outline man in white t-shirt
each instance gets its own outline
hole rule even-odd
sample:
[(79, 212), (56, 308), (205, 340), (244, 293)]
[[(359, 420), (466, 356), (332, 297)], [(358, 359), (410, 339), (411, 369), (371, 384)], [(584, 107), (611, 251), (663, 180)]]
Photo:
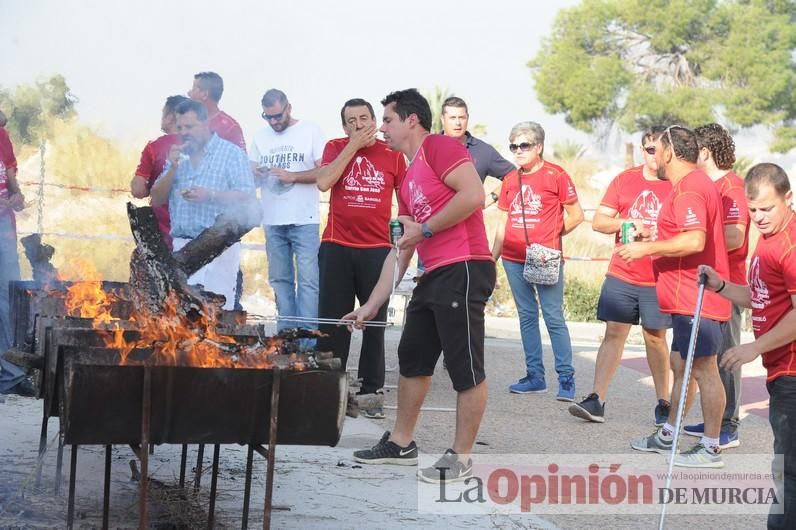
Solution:
[[(269, 281), (274, 291), (279, 315), (317, 318), (319, 291), (318, 251), (319, 247), (319, 191), (316, 185), (317, 173), (313, 170), (320, 165), (325, 144), (318, 125), (291, 117), (292, 107), (284, 93), (276, 89), (269, 89), (262, 98), (263, 118), (270, 125), (256, 132), (250, 145), (249, 157), (261, 190)], [(294, 321), (280, 320), (277, 328), (299, 327)]]

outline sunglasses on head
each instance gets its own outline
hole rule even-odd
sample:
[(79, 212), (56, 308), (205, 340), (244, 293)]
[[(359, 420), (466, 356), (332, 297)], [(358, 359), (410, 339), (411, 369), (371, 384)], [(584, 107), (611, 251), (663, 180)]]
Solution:
[(526, 152), (531, 150), (537, 144), (535, 143), (524, 142), (519, 144), (509, 144), (509, 149), (511, 153), (515, 153), (518, 151)]

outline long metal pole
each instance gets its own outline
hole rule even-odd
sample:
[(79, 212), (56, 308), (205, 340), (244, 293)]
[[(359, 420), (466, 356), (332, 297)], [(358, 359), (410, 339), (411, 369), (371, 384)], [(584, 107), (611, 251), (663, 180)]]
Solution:
[(263, 530), (269, 530), (271, 517), (272, 507), (273, 483), (275, 452), (278, 430), (279, 399), (280, 391), (281, 372), (279, 366), (273, 366), (273, 376), (271, 400), (271, 406), (268, 455), (267, 459), (266, 486), (264, 508)]
[[(685, 370), (682, 383), (676, 420), (673, 436), (671, 455), (670, 455), (664, 491), (668, 492), (671, 486), (674, 462), (678, 446), (682, 422), (685, 410), (685, 405), (687, 397), (687, 392), (690, 380), (701, 316), (701, 312), (705, 288), (707, 277), (705, 273), (700, 273), (698, 279), (698, 291), (695, 312), (693, 318), (685, 366)], [(666, 503), (662, 503), (661, 513), (660, 513), (658, 530), (663, 530), (665, 521)]]

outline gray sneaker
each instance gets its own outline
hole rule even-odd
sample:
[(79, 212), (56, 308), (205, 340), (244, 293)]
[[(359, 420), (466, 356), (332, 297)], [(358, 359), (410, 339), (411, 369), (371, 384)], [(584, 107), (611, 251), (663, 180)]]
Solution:
[(472, 476), (472, 460), (468, 459), (467, 463), (463, 463), (458, 460), (458, 454), (451, 449), (447, 449), (444, 455), (432, 466), (418, 470), (418, 479), (424, 482), (431, 483), (448, 483), (466, 480)]
[(636, 450), (646, 452), (655, 452), (663, 454), (669, 453), (672, 448), (672, 440), (664, 440), (660, 435), (660, 430), (657, 430), (650, 435), (631, 441), (631, 447)]
[(720, 468), (724, 467), (724, 463), (722, 459), (720, 449), (714, 453), (708, 449), (700, 442), (692, 448), (684, 452), (677, 454), (674, 459), (674, 465), (680, 467), (703, 468)]

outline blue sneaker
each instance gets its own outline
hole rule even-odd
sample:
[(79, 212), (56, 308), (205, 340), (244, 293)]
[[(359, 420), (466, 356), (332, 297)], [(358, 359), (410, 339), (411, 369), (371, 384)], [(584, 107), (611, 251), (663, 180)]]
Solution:
[(659, 427), (663, 426), (666, 422), (668, 418), (670, 410), (670, 404), (667, 400), (659, 399), (657, 404), (654, 410), (655, 426)]
[(702, 437), (704, 434), (704, 423), (699, 423), (701, 424), (687, 425), (683, 428), (683, 433), (690, 436), (698, 437)]
[[(739, 436), (737, 432), (732, 433), (728, 431), (720, 431), (719, 445), (721, 449), (727, 449), (739, 447), (740, 443)], [(702, 437), (704, 434), (704, 423), (685, 426), (683, 429), (684, 434), (696, 437)]]
[(510, 385), (509, 389), (511, 393), (523, 394), (532, 393), (544, 393), (548, 391), (544, 379), (529, 374), (519, 380), (517, 383)]
[(559, 376), (559, 389), (556, 398), (558, 401), (571, 402), (575, 402), (575, 380), (574, 375)]
[(732, 433), (728, 431), (720, 431), (720, 449), (726, 449), (739, 447), (740, 443), (739, 436), (737, 432)]

